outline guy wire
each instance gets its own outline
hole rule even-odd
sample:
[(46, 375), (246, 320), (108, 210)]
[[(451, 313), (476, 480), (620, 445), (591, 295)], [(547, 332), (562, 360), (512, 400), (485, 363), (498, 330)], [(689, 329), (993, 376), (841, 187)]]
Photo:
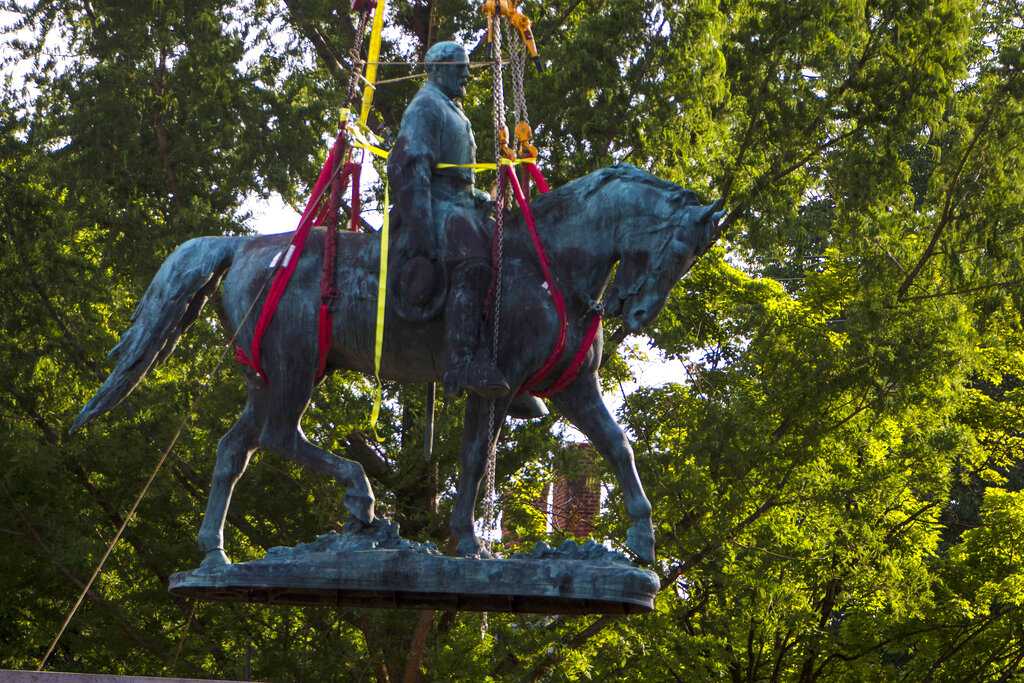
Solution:
[[(130, 509), (73, 606), (66, 616), (60, 628), (40, 662), (36, 671), (41, 672), (88, 593), (101, 572), (106, 561), (123, 534), (128, 524), (132, 521), (140, 504), (180, 437), (191, 417), (192, 407), (196, 400), (197, 393), (190, 396), (184, 415), (178, 424), (174, 434), (162, 453), (155, 467)], [(268, 273), (259, 291), (240, 322), (213, 370), (208, 373), (199, 388), (200, 392), (211, 388), (208, 381), (219, 372), (239, 333), (265, 291), (276, 269), (268, 269)]]

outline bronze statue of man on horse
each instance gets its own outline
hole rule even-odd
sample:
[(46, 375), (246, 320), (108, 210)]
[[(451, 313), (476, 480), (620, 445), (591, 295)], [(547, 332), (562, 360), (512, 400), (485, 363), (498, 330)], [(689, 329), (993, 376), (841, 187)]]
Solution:
[[(630, 522), (625, 545), (644, 563), (654, 560), (654, 530), (649, 502), (640, 482), (629, 441), (603, 402), (598, 378), (603, 340), (601, 324), (588, 325), (603, 301), (606, 316), (620, 316), (625, 330), (636, 332), (658, 315), (674, 285), (719, 236), (720, 202), (702, 206), (694, 193), (627, 164), (597, 170), (536, 198), (531, 204), (537, 235), (529, 235), (522, 215), (506, 211), (499, 314), (503, 322), (494, 365), (485, 354), (484, 300), (491, 281), (489, 199), (474, 189), (471, 167), (436, 168), (438, 164), (472, 164), (476, 149), (469, 123), (457, 103), (469, 73), (465, 50), (452, 43), (439, 43), (427, 53), (429, 79), (408, 108), (387, 171), (397, 194), (398, 246), (386, 311), (380, 377), (403, 383), (436, 381), (441, 374), (451, 390), (468, 389), (457, 492), (450, 525), (460, 556), (486, 555), (474, 527), (476, 504), (487, 457), (520, 390), (544, 366), (556, 377), (572, 378), (553, 392), (554, 380), (540, 383), (555, 409), (585, 435), (606, 460), (619, 481)], [(233, 489), (256, 449), (265, 449), (334, 478), (347, 488), (343, 502), (355, 524), (373, 525), (375, 500), (367, 474), (381, 464), (342, 459), (308, 441), (299, 424), (318, 382), (318, 306), (325, 233), (314, 229), (262, 344), (263, 377), (245, 367), (248, 399), (243, 413), (219, 442), (213, 483), (199, 537), (205, 567), (226, 564), (223, 528)], [(223, 281), (220, 305), (225, 332), (247, 347), (257, 325), (248, 313), (260, 304), (269, 268), (288, 247), (292, 233), (274, 235), (203, 237), (185, 242), (162, 264), (112, 353), (117, 366), (74, 421), (74, 430), (116, 406), (165, 358)], [(349, 232), (339, 235), (334, 275), (344, 296), (336, 301), (325, 372), (348, 368), (373, 375), (380, 245), (380, 235)], [(563, 299), (559, 307), (551, 301), (549, 280), (557, 282)], [(540, 266), (535, 244), (542, 241), (551, 266)], [(549, 359), (559, 342), (567, 351)]]

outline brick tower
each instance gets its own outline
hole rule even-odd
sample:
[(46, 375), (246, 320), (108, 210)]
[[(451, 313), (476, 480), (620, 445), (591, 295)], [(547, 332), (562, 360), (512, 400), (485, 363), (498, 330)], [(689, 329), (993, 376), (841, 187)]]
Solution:
[(588, 443), (571, 444), (564, 455), (573, 462), (563, 468), (556, 468), (551, 508), (551, 523), (553, 530), (570, 534), (579, 537), (587, 537), (592, 533), (597, 515), (600, 509), (599, 455)]

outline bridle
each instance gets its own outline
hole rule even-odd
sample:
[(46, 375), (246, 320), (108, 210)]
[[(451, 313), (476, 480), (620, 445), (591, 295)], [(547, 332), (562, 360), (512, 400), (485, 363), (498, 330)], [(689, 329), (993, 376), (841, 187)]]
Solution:
[[(643, 276), (636, 278), (629, 288), (624, 290), (615, 283), (609, 288), (600, 305), (603, 310), (610, 310), (617, 314), (621, 313), (622, 306), (629, 300), (657, 285), (663, 274), (681, 255), (671, 248), (671, 243), (676, 239), (676, 229), (671, 229), (668, 236), (657, 250), (661, 252), (653, 268), (649, 269)], [(620, 258), (620, 269), (622, 260)]]

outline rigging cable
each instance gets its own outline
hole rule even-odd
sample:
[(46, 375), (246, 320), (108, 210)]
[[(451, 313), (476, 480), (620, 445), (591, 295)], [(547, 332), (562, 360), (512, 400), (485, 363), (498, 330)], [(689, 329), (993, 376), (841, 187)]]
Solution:
[(123, 521), (79, 595), (73, 606), (66, 615), (58, 631), (45, 654), (40, 661), (36, 671), (41, 672), (94, 583), (102, 571), (104, 565), (112, 551), (121, 538), (128, 525), (133, 519), (139, 506), (159, 472), (162, 468), (191, 418), (192, 408), (197, 393), (211, 390), (210, 380), (220, 371), (238, 335), (271, 280), (272, 271), (264, 279), (263, 285), (246, 312), (231, 338), (213, 370), (207, 374), (198, 391), (190, 397), (184, 415), (178, 424), (176, 430), (142, 489), (139, 493)]

